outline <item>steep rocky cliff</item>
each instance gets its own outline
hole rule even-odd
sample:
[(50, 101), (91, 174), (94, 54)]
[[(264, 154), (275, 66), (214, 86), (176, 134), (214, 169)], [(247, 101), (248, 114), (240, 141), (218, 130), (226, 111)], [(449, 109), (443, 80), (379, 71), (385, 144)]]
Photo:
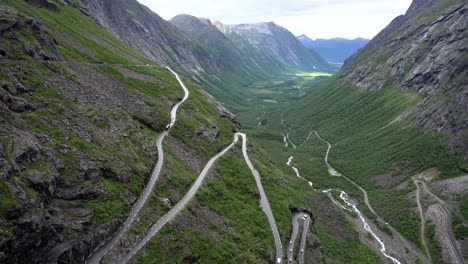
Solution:
[(232, 33), (242, 36), (264, 56), (270, 56), (277, 59), (282, 63), (300, 69), (312, 71), (313, 70), (329, 70), (331, 69), (327, 62), (319, 55), (315, 52), (305, 48), (289, 31), (273, 22), (260, 22), (262, 23), (243, 24), (236, 25), (232, 27)]
[(173, 26), (146, 7), (133, 0), (105, 0), (101, 1), (93, 0), (82, 0), (81, 3), (96, 20), (98, 23), (133, 48), (137, 49), (147, 56), (162, 64), (170, 65), (177, 68), (183, 65), (183, 68), (193, 73), (199, 73), (204, 71), (204, 67), (203, 62), (210, 60), (210, 55), (197, 44), (192, 42)]
[(466, 114), (468, 110), (468, 63), (466, 42), (468, 44), (468, 4), (464, 1), (451, 0), (429, 1), (415, 0), (406, 14), (395, 19), (364, 48), (347, 60), (343, 71), (337, 80), (342, 84), (351, 83), (368, 90), (378, 90), (390, 86), (396, 87), (402, 91), (414, 91), (423, 99), (403, 114), (398, 119), (408, 121), (412, 124), (425, 130), (449, 134), (448, 143), (463, 152), (467, 157), (468, 151)]

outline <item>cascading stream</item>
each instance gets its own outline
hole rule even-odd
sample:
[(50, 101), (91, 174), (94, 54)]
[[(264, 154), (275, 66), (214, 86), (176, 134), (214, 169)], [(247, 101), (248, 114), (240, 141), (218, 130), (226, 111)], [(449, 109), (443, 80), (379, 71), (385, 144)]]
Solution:
[(357, 208), (357, 206), (349, 201), (347, 193), (343, 191), (341, 191), (340, 196), (340, 198), (344, 201), (347, 206), (352, 208), (352, 209), (358, 216), (365, 230), (371, 234), (373, 238), (377, 241), (380, 246), (379, 250), (385, 257), (389, 259), (395, 264), (401, 264), (401, 262), (396, 259), (388, 254), (387, 254), (385, 245), (382, 239), (375, 233), (367, 222), (362, 213)]
[[(401, 262), (387, 253), (385, 245), (382, 239), (379, 237), (377, 235), (367, 222), (363, 215), (357, 208), (357, 207), (348, 200), (348, 195), (342, 190), (340, 194), (340, 197), (345, 203), (349, 208), (343, 205), (334, 199), (331, 193), (331, 189), (327, 189), (322, 191), (324, 193), (330, 198), (333, 203), (337, 205), (344, 210), (354, 212), (358, 215), (363, 225), (364, 230), (371, 234), (379, 244), (379, 250), (383, 256), (389, 259), (396, 264), (401, 264)], [(329, 154), (331, 150), (332, 146), (328, 141), (324, 139), (319, 135), (317, 131), (314, 131), (318, 138), (326, 143), (328, 147), (326, 153), (324, 160), (327, 166), (329, 172), (331, 176), (343, 177), (363, 192), (365, 197), (365, 202), (367, 206), (368, 206), (372, 213), (376, 215), (368, 200), (367, 192), (363, 188), (353, 181), (335, 169), (328, 161)], [(297, 177), (301, 179), (305, 180), (299, 173), (298, 169), (291, 165), (292, 161), (294, 157), (290, 156), (286, 164), (292, 168), (295, 172)], [(312, 132), (310, 132), (308, 137), (304, 142), (308, 140)], [(283, 116), (281, 121), (284, 126)], [(312, 183), (309, 181), (310, 186), (312, 187)], [(304, 144), (302, 142), (301, 146)]]

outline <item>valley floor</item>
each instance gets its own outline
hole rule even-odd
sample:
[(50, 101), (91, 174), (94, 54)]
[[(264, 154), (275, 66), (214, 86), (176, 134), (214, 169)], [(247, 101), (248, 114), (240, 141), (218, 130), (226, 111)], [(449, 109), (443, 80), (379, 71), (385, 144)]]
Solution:
[[(322, 107), (332, 107), (343, 98), (337, 98), (335, 102), (324, 97), (318, 99), (323, 101), (309, 101), (308, 105), (298, 106), (299, 100), (317, 91), (318, 87), (327, 85), (327, 78), (300, 78), (304, 76), (314, 76), (314, 74), (299, 74), (286, 81), (273, 81), (269, 83), (257, 83), (248, 88), (246, 92), (250, 94), (243, 106), (238, 107), (236, 113), (246, 131), (269, 153), (271, 158), (285, 173), (304, 181), (315, 190), (325, 190), (325, 194), (330, 195), (330, 190), (347, 191), (362, 212), (364, 219), (368, 219), (369, 226), (360, 224), (355, 219), (355, 214), (349, 214), (346, 204), (339, 203), (339, 198), (329, 197), (330, 201), (339, 207), (356, 230), (361, 233), (359, 242), (354, 247), (359, 248), (358, 244), (369, 246), (378, 254), (382, 253), (382, 246), (391, 253), (390, 262), (396, 263), (403, 262), (414, 263), (418, 260), (430, 264), (434, 259), (454, 263), (463, 263), (461, 247), (464, 240), (451, 240), (455, 246), (451, 247), (452, 257), (447, 253), (442, 253), (438, 248), (446, 242), (438, 237), (430, 237), (430, 249), (425, 250), (423, 237), (417, 237), (412, 226), (417, 227), (422, 225), (416, 216), (417, 208), (415, 200), (410, 198), (416, 189), (411, 183), (411, 171), (390, 171), (384, 182), (379, 183), (380, 176), (363, 171), (359, 177), (353, 180), (345, 176), (330, 164), (348, 164), (345, 168), (354, 177), (354, 171), (348, 169), (349, 164), (355, 166), (359, 159), (353, 159), (351, 155), (341, 152), (339, 156), (330, 152), (331, 145), (318, 135), (314, 136), (314, 129), (331, 133), (341, 129), (346, 129), (346, 121), (335, 122), (333, 114), (328, 127), (325, 127), (327, 121), (322, 119), (320, 124), (314, 124), (314, 118), (320, 117), (321, 110), (313, 104), (322, 103)], [(388, 114), (388, 121), (383, 121), (384, 118), (367, 117), (366, 122), (376, 124), (365, 136), (380, 134), (377, 138), (386, 140), (387, 135), (399, 127), (398, 120)], [(348, 254), (342, 247), (335, 245), (340, 236), (332, 232), (326, 235), (333, 238), (334, 243), (330, 243), (324, 234), (319, 235), (325, 255), (336, 260), (336, 256)], [(300, 106), (304, 113), (316, 111), (315, 117), (309, 120), (297, 117)], [(341, 148), (348, 143), (335, 134), (329, 136), (323, 135), (339, 141), (336, 148)], [(372, 239), (364, 235), (369, 228), (374, 230), (379, 234)], [(453, 204), (459, 206), (460, 196), (449, 195)], [(425, 136), (413, 137), (413, 145), (415, 139), (430, 144)], [(318, 218), (314, 226), (318, 229), (326, 224), (322, 223), (323, 219)], [(356, 181), (364, 183), (365, 175), (375, 182), (366, 181), (365, 186), (360, 186)], [(394, 105), (394, 114), (407, 107)], [(458, 173), (446, 171), (445, 177), (454, 177)], [(351, 128), (348, 134), (355, 138), (357, 133)], [(380, 95), (372, 100), (381, 101), (386, 95)], [(375, 171), (388, 172), (383, 165)], [(353, 142), (359, 153), (360, 142)], [(461, 197), (466, 196), (468, 191), (465, 189)], [(400, 155), (399, 149), (404, 149), (398, 146), (396, 155)], [(421, 163), (423, 168), (432, 165)], [(339, 128), (330, 130), (331, 125)], [(323, 87), (318, 93), (325, 93)], [(443, 246), (445, 252), (451, 249)], [(423, 231), (424, 236), (432, 236)], [(445, 162), (443, 156), (439, 162)], [(434, 154), (441, 150), (434, 149)], [(331, 155), (331, 162), (326, 161)], [(329, 92), (327, 96), (335, 96)], [(400, 216), (395, 218), (397, 211)], [(328, 100), (328, 105), (323, 103)], [(442, 227), (436, 227), (438, 231)]]

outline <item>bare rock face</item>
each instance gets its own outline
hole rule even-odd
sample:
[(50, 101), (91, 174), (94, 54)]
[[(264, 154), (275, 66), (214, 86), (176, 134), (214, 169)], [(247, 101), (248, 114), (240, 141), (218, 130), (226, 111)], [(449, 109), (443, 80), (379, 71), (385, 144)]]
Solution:
[(414, 0), (409, 8), (406, 13), (407, 16), (415, 14), (424, 10), (430, 7), (436, 3), (440, 1), (441, 0)]
[(18, 23), (18, 13), (14, 10), (10, 8), (6, 7), (0, 7), (1, 13), (2, 11), (2, 16), (0, 19), (0, 32), (4, 32)]
[[(84, 85), (63, 77), (65, 64), (60, 64), (60, 69), (56, 67), (61, 62), (56, 41), (39, 20), (28, 17), (12, 8), (0, 6), (0, 195), (0, 263), (82, 263), (84, 257), (118, 228), (119, 219), (98, 226), (93, 221), (94, 211), (84, 207), (84, 203), (102, 195), (103, 189), (100, 181), (101, 177), (113, 181), (127, 183), (132, 169), (113, 156), (108, 158), (108, 162), (117, 164), (119, 168), (103, 166), (103, 162), (64, 144), (53, 145), (53, 141), (46, 128), (40, 131), (34, 130), (28, 118), (38, 110), (37, 121), (40, 127), (50, 125), (52, 121), (46, 114), (55, 111), (50, 108), (51, 99), (38, 97), (35, 93), (39, 90), (46, 91), (53, 89), (74, 99), (66, 103), (71, 107), (79, 101), (81, 105), (103, 101), (99, 104), (113, 110), (132, 105), (132, 115), (142, 117), (151, 115), (150, 111), (143, 109), (144, 101), (139, 95), (132, 94), (121, 87), (115, 87), (112, 82), (90, 70), (85, 73), (76, 71), (74, 76), (92, 83)], [(82, 115), (82, 121), (71, 124), (68, 118), (69, 114), (63, 112), (53, 125), (59, 134), (67, 130), (82, 138), (87, 138), (93, 122)], [(76, 169), (68, 179), (65, 175), (70, 166), (57, 157), (72, 153)], [(39, 76), (38, 68), (47, 71), (47, 80), (35, 83), (25, 81), (32, 76)], [(49, 1), (32, 1), (34, 5), (38, 5), (42, 8), (51, 8)], [(130, 195), (127, 202), (132, 203), (136, 197)], [(91, 90), (93, 97), (86, 93), (85, 89)], [(117, 130), (123, 127), (116, 124)], [(96, 99), (98, 93), (104, 94)]]
[[(133, 48), (140, 51), (147, 56), (164, 65), (175, 65), (177, 69), (180, 65), (184, 65), (184, 68), (191, 72), (196, 72), (204, 71), (198, 57), (189, 48), (189, 40), (183, 35), (171, 24), (163, 19), (146, 7), (133, 0), (81, 0), (81, 4), (86, 8), (90, 15), (94, 17), (98, 23)], [(200, 55), (206, 58), (210, 58), (209, 54), (198, 47)]]
[[(0, 6), (0, 31), (4, 38), (16, 38), (11, 33), (20, 30), (29, 31), (34, 36), (34, 40), (30, 43), (21, 43), (22, 45), (3, 44), (0, 48), (0, 58), (11, 58), (15, 53), (26, 54), (38, 60), (56, 61), (58, 58), (58, 53), (55, 47), (55, 40), (45, 33), (43, 25), (38, 21), (32, 18), (28, 18), (20, 17), (17, 11), (5, 6)], [(27, 110), (28, 106), (24, 105), (24, 102), (19, 101), (17, 98), (9, 98), (3, 94), (1, 94), (3, 102), (9, 100), (13, 108), (17, 109), (17, 111), (22, 111)], [(1, 49), (9, 49), (9, 53)]]
[(55, 4), (51, 3), (47, 0), (25, 0), (30, 3), (38, 6), (47, 8), (52, 10), (57, 11), (59, 10), (57, 6)]
[(344, 83), (352, 83), (359, 87), (372, 91), (389, 87), (395, 87), (404, 92), (415, 91), (423, 99), (402, 115), (403, 119), (408, 121), (412, 124), (425, 130), (451, 134), (449, 145), (455, 147), (467, 156), (468, 151), (466, 114), (468, 110), (468, 64), (466, 43), (468, 43), (468, 4), (464, 1), (435, 0), (431, 1), (414, 0), (406, 14), (395, 19), (367, 45), (346, 61), (343, 73), (339, 76), (338, 81)]
[(304, 47), (289, 31), (273, 22), (259, 22), (261, 23), (243, 24), (236, 25), (232, 27), (232, 31), (246, 40), (257, 49), (262, 56), (266, 57), (268, 56), (284, 64), (298, 69), (311, 70), (318, 69), (329, 70), (331, 69), (326, 61), (315, 52)]

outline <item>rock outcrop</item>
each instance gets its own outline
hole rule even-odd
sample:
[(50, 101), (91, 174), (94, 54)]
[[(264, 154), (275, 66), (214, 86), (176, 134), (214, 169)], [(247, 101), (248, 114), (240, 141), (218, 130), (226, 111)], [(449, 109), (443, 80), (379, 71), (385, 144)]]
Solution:
[(421, 101), (412, 107), (402, 115), (401, 119), (425, 130), (450, 134), (449, 145), (455, 147), (467, 157), (468, 151), (466, 115), (468, 111), (468, 61), (466, 56), (468, 39), (468, 4), (463, 1), (447, 0), (421, 1), (414, 1), (406, 14), (395, 19), (370, 42), (362, 49), (345, 62), (344, 70), (337, 80), (341, 83), (351, 83), (368, 90), (376, 90), (394, 86), (404, 92), (413, 91), (421, 97)]
[[(54, 2), (55, 9), (48, 1), (12, 1), (0, 6), (0, 263), (82, 263), (91, 252), (117, 230), (143, 187), (157, 158), (157, 150), (154, 140), (169, 122), (169, 110), (178, 99), (180, 88), (173, 75), (158, 65), (145, 66), (152, 61), (128, 47), (96, 24), (76, 2), (66, 0)], [(176, 152), (198, 153), (203, 142), (218, 149), (221, 138), (232, 140), (232, 135), (220, 135), (220, 129), (233, 130), (235, 117), (212, 98), (201, 96), (203, 91), (198, 91), (199, 98), (191, 102), (190, 122), (194, 125), (193, 136), (190, 126), (185, 126), (192, 139), (197, 139), (197, 145), (174, 146)], [(46, 13), (55, 19), (52, 23), (38, 14)], [(140, 91), (131, 86), (135, 82), (148, 91)], [(66, 11), (75, 15), (71, 22), (65, 17)], [(90, 29), (85, 29), (79, 23), (84, 21)], [(199, 89), (188, 82), (193, 92)], [(107, 43), (99, 38), (106, 34)], [(68, 29), (64, 29), (67, 23), (74, 24)], [(196, 131), (204, 131), (197, 138)], [(114, 50), (116, 44), (121, 50)]]

